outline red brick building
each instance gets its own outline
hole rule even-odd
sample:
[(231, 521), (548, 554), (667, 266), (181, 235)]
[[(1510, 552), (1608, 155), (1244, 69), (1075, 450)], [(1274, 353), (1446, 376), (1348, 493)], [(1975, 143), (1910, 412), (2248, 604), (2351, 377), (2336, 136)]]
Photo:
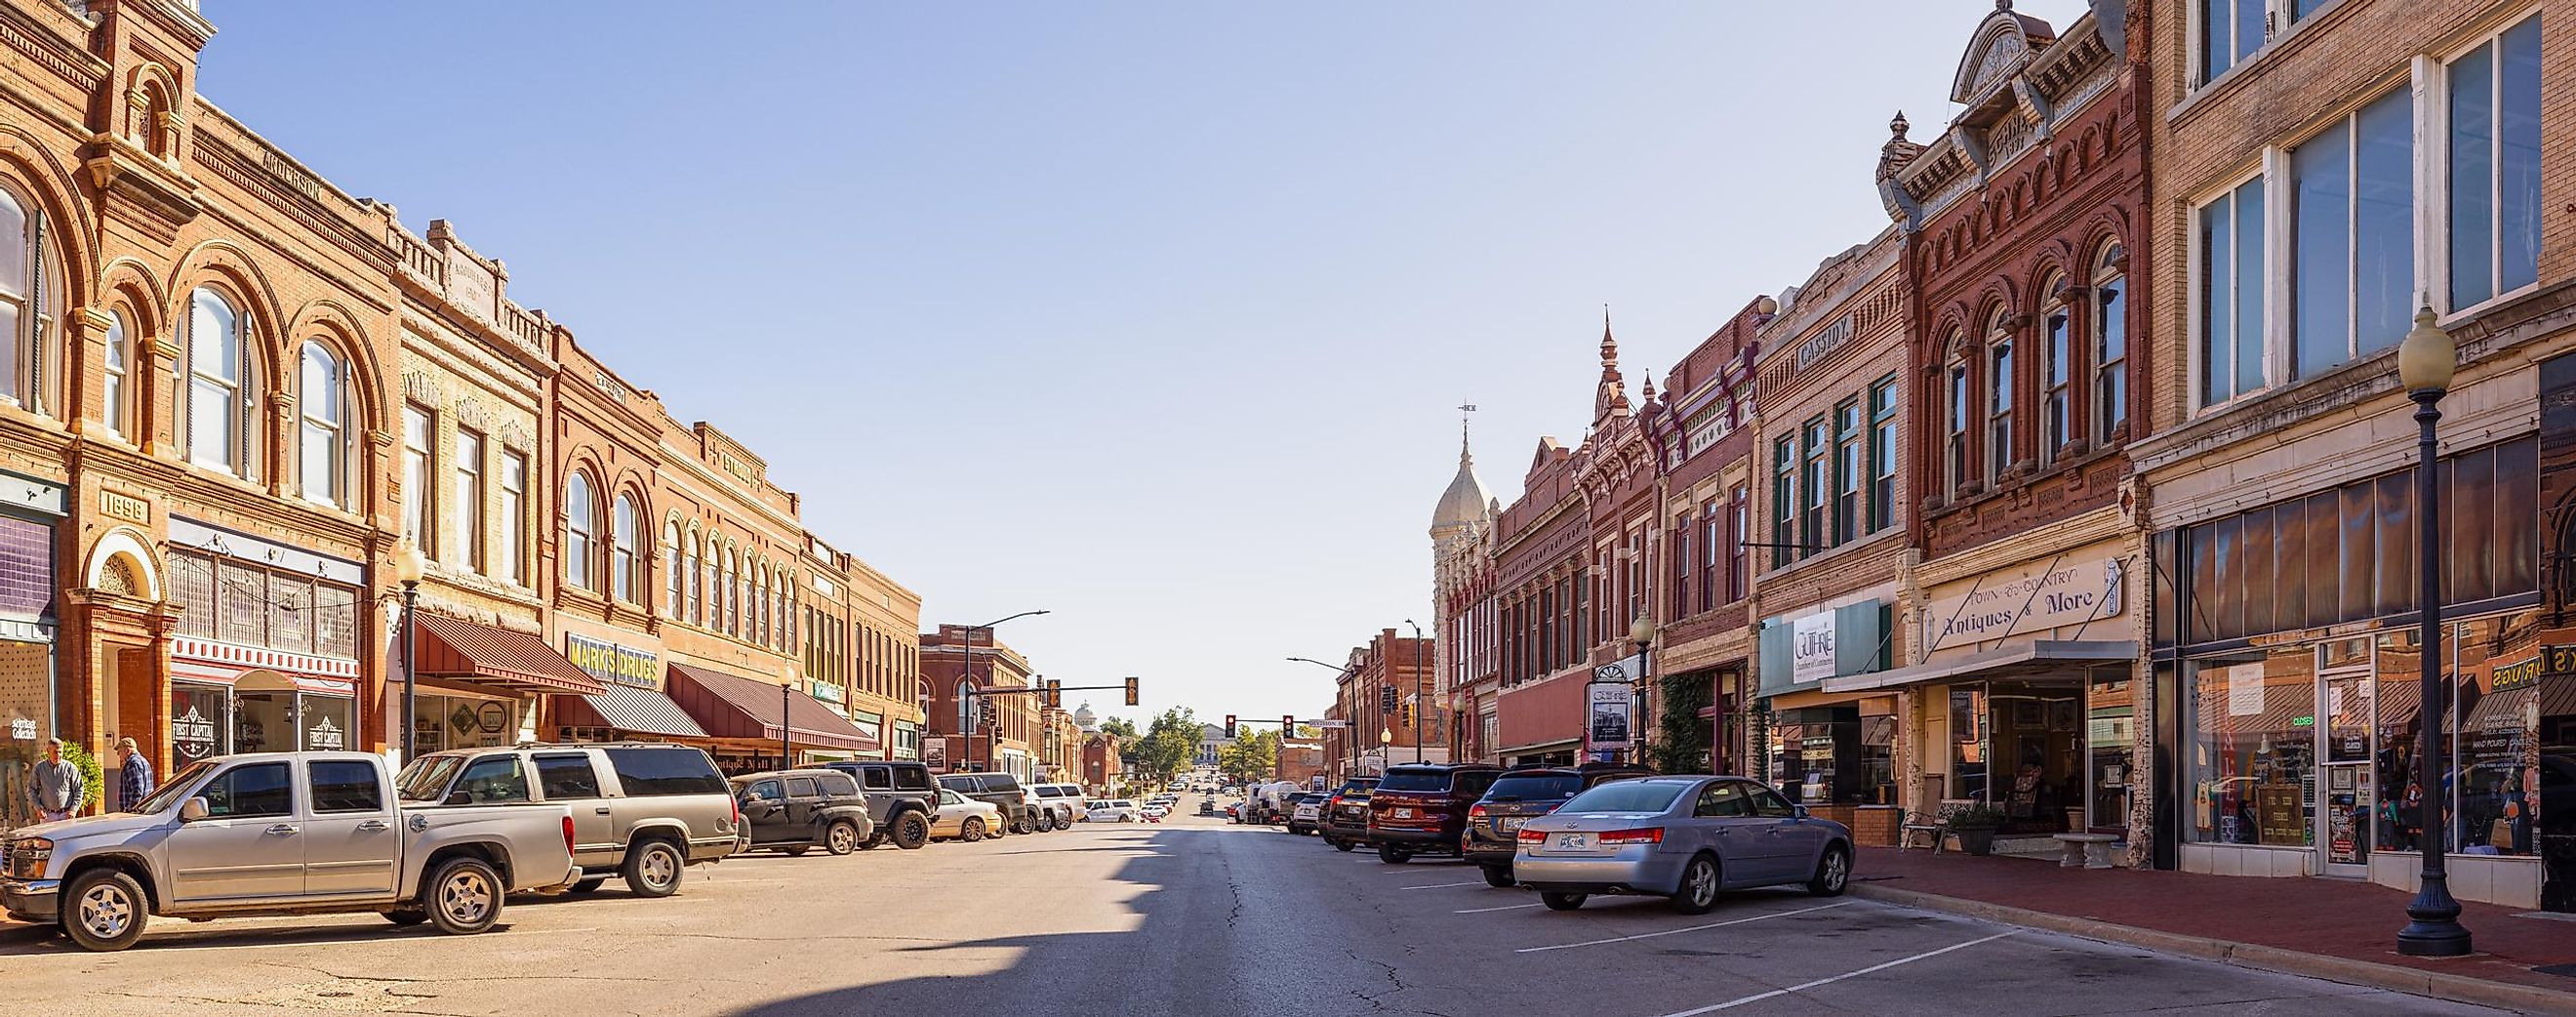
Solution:
[[(1028, 661), (994, 636), (994, 630), (942, 623), (935, 631), (919, 634), (921, 676), (929, 695), (925, 732), (930, 737), (947, 737), (949, 770), (1009, 772), (1023, 781), (1034, 780), (1042, 739), (1039, 696), (1030, 692), (967, 697), (966, 688), (1031, 689), (1034, 676)], [(969, 698), (989, 702), (999, 725), (987, 725), (967, 715)]]

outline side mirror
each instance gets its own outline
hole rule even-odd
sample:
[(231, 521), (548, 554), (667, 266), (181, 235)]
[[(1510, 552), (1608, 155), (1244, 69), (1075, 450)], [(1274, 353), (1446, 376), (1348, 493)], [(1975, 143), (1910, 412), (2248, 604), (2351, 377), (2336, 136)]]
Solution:
[(206, 799), (199, 797), (191, 797), (183, 803), (179, 816), (181, 822), (193, 822), (208, 818), (210, 814), (210, 807)]
[(1808, 808), (1803, 805), (1795, 805), (1793, 808), (1793, 815), (1796, 820), (1805, 820), (1810, 818), (1810, 813)]

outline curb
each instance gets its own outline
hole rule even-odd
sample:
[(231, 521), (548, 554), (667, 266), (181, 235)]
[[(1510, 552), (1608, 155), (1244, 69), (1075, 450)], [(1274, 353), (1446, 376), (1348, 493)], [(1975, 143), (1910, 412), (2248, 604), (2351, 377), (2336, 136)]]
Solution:
[(2154, 930), (1967, 899), (1854, 882), (1848, 889), (1852, 895), (1877, 901), (2059, 933), (2234, 966), (2314, 978), (2532, 1014), (2576, 1015), (2576, 993), (2252, 944)]

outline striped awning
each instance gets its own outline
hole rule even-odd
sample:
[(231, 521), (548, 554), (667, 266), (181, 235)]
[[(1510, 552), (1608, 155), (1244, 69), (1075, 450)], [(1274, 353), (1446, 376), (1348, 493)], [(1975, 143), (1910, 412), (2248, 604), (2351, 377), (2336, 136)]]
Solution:
[(417, 671), (423, 676), (457, 678), (515, 687), (543, 693), (603, 694), (607, 688), (536, 636), (429, 612), (415, 612)]
[(673, 663), (667, 664), (670, 690), (685, 710), (715, 737), (774, 740), (785, 736), (808, 747), (873, 753), (882, 750), (879, 738), (852, 725), (849, 719), (802, 691), (768, 682), (718, 672), (705, 668)]
[(708, 737), (708, 733), (671, 698), (658, 690), (626, 685), (607, 685), (602, 693), (557, 699), (557, 725), (572, 727), (601, 727), (642, 734), (699, 738)]

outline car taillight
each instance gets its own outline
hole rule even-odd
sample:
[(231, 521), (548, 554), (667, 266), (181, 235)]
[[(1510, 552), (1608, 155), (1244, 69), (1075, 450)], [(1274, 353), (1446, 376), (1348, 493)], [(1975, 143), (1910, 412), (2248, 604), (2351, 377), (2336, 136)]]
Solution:
[(573, 853), (575, 848), (575, 828), (573, 819), (568, 815), (562, 818), (561, 827), (562, 836), (568, 854)]
[(739, 799), (729, 799), (732, 809), (732, 819), (734, 827), (738, 830), (742, 825), (741, 803)]
[(1664, 834), (1664, 827), (1647, 827), (1624, 830), (1606, 831), (1598, 835), (1599, 842), (1605, 845), (1624, 844), (1660, 844)]
[(1544, 842), (1546, 836), (1543, 832), (1523, 827), (1517, 834), (1517, 842), (1524, 844), (1539, 844)]
[(1471, 807), (1469, 811), (1469, 817), (1471, 821), (1480, 820), (1485, 819), (1488, 813), (1486, 807), (1480, 803)]

